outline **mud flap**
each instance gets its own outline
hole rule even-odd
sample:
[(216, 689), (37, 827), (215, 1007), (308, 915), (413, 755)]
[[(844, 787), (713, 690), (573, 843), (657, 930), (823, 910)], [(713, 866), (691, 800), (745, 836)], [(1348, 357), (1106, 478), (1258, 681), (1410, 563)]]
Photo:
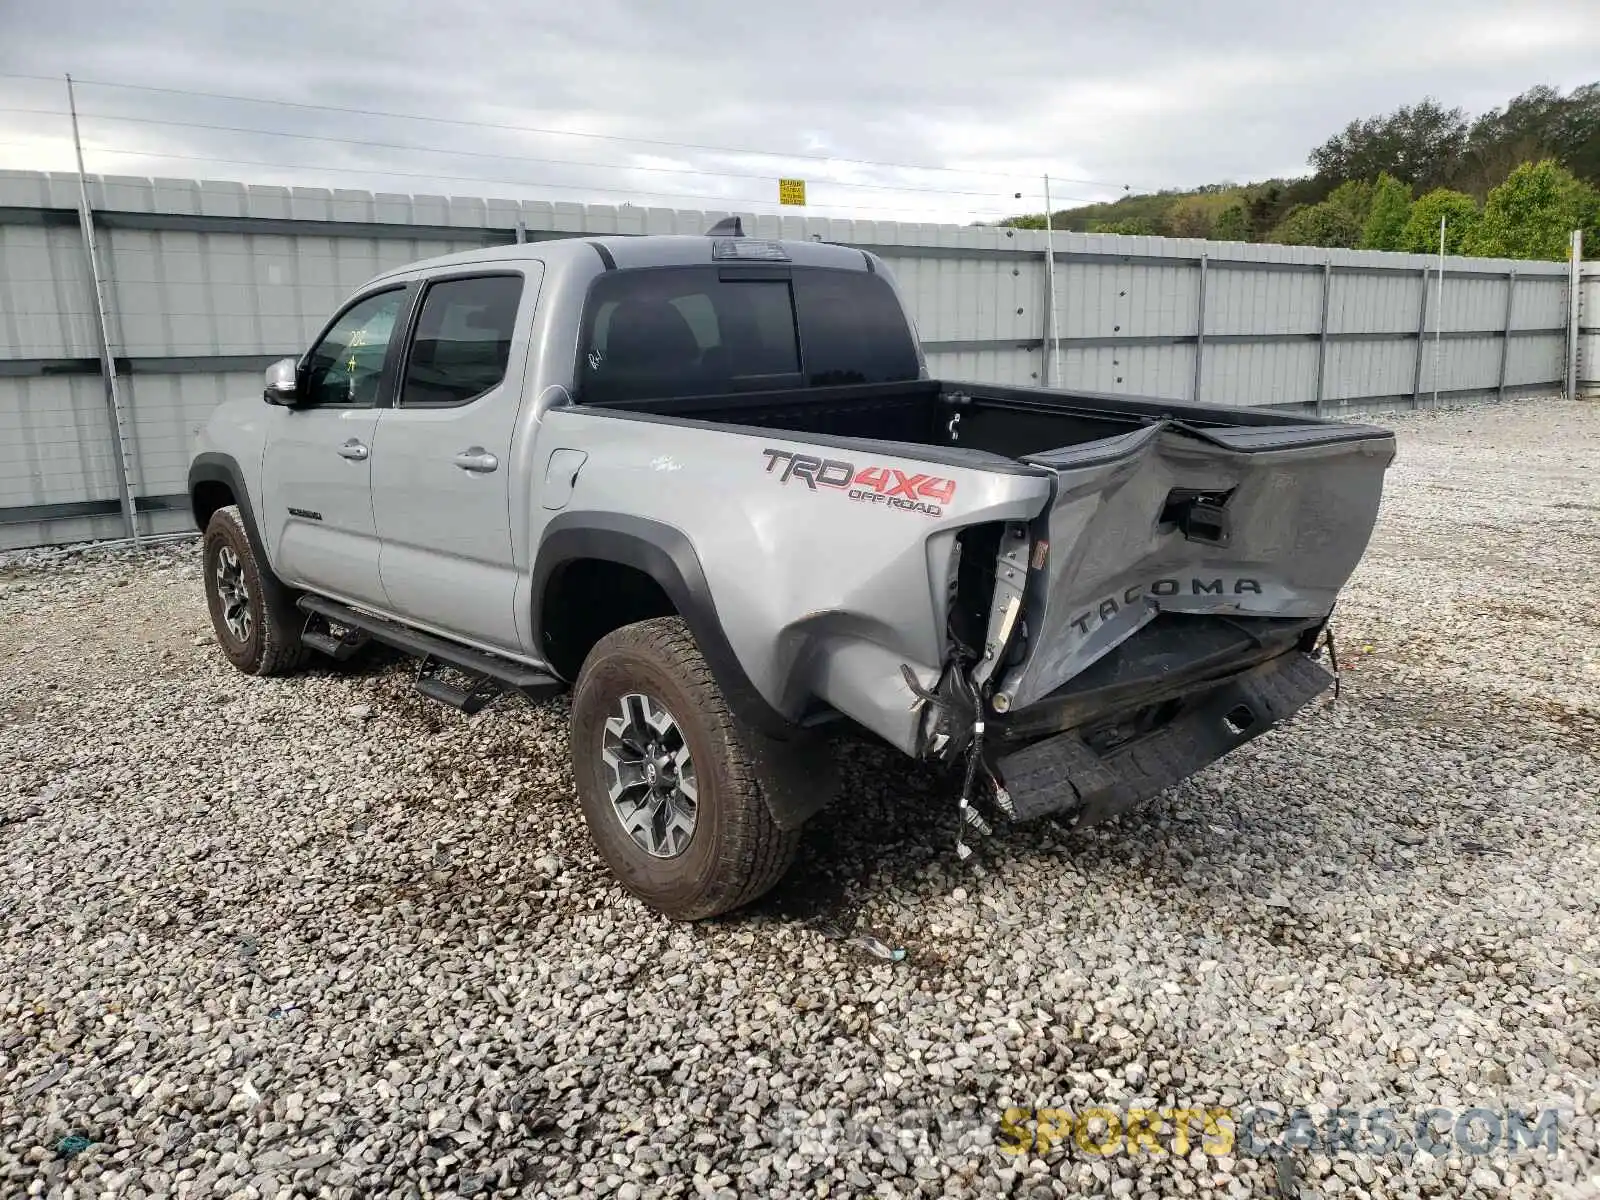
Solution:
[(1293, 651), (1190, 701), (1182, 712), (1163, 728), (1100, 755), (1074, 731), (1044, 740), (998, 759), (998, 770), (1018, 821), (1050, 815), (1070, 815), (1076, 825), (1090, 825), (1130, 810), (1292, 715), (1333, 682), (1332, 674), (1304, 654)]
[(782, 831), (796, 831), (835, 798), (839, 790), (839, 772), (833, 749), (824, 736), (806, 732), (782, 742), (748, 726), (742, 726), (740, 733), (774, 824)]

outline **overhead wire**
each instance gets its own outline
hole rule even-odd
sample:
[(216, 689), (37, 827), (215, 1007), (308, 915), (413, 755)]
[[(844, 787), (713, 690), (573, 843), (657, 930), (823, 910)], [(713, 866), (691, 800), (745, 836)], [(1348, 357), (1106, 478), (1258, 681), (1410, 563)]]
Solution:
[[(433, 172), (412, 172), (391, 170), (381, 167), (337, 167), (279, 163), (261, 160), (122, 149), (101, 145), (85, 145), (86, 152), (166, 160), (263, 167), (281, 171), (317, 172), (443, 181), (480, 183), (532, 188), (639, 196), (660, 199), (685, 199), (712, 202), (719, 208), (730, 209), (756, 205), (787, 208), (777, 200), (707, 193), (647, 191), (623, 186), (559, 184), (538, 180), (512, 179), (456, 175)], [(949, 209), (912, 209), (897, 205), (838, 204), (818, 201), (812, 207), (867, 212), (940, 214), (948, 217), (952, 212), (1002, 217), (1017, 215), (1009, 210), (953, 207)], [(34, 145), (30, 143), (0, 143), (11, 145)]]
[[(75, 78), (77, 86), (107, 88), (230, 102), (264, 104), (278, 107), (494, 130), (611, 141), (724, 154), (735, 154), (774, 159), (827, 162), (905, 170), (939, 172), (1033, 181), (1039, 175), (928, 164), (912, 164), (815, 153), (764, 150), (582, 131), (557, 129), (379, 110), (167, 87)], [(1064, 183), (1129, 191), (1130, 184), (1050, 174)], [(0, 78), (59, 83), (58, 77), (24, 73), (0, 72)]]
[[(251, 127), (99, 113), (79, 109), (79, 119), (85, 123), (94, 120), (141, 124), (342, 144), (367, 148), (474, 158), (498, 161), (576, 167), (597, 170), (658, 173), (765, 181), (774, 180), (775, 174), (721, 171), (699, 168), (610, 163), (453, 149)], [(1002, 198), (993, 192), (831, 179), (816, 179), (809, 182), (832, 187), (994, 199), (1024, 199), (1019, 192)], [(62, 110), (0, 106), (0, 113), (67, 116)], [(1060, 199), (1081, 203), (1096, 203), (1100, 201), (1084, 197), (1064, 196)]]

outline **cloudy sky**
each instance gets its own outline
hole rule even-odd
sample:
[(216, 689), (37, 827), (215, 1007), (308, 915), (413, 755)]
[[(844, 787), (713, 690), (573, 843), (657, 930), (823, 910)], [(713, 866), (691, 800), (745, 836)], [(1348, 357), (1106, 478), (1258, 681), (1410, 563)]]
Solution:
[(1140, 190), (1304, 172), (1308, 150), (1351, 120), (1430, 95), (1476, 113), (1540, 82), (1567, 88), (1600, 78), (1600, 4), (1593, 0), (1344, 0), (1336, 4), (1247, 0), (1017, 3), (989, 8), (946, 0), (827, 0), (785, 5), (697, 0), (592, 0), (536, 3), (292, 0), (247, 5), (223, 0), (171, 0), (158, 6), (115, 0), (0, 0), (0, 167), (71, 169), (62, 72), (77, 77), (89, 171), (673, 207), (775, 211), (778, 176), (805, 177), (812, 213), (863, 218), (967, 221), (1042, 208), (1040, 175), (1050, 172), (1058, 206)]

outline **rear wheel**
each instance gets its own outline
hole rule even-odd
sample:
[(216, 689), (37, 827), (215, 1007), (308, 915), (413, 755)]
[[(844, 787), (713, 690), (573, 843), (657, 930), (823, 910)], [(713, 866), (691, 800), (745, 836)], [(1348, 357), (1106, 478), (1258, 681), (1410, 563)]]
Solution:
[(288, 673), (303, 665), (308, 653), (299, 638), (301, 626), (291, 593), (255, 557), (237, 505), (219, 508), (207, 523), (203, 544), (204, 586), (218, 645), (236, 669), (251, 674), (268, 676)]
[(750, 751), (758, 734), (736, 722), (683, 620), (675, 617), (648, 620), (616, 630), (596, 643), (580, 672), (572, 704), (572, 749), (580, 799), (593, 841), (627, 890), (668, 916), (687, 921), (712, 916), (745, 905), (769, 890), (789, 868), (798, 844), (798, 831), (781, 831), (773, 821), (763, 790), (763, 773)]

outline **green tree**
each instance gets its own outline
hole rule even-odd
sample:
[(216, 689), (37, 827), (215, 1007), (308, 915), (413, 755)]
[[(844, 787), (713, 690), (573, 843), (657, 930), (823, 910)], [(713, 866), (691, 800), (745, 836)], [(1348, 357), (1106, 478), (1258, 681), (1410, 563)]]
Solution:
[(1590, 83), (1563, 97), (1559, 90), (1542, 84), (1514, 97), (1503, 109), (1491, 109), (1473, 122), (1452, 185), (1482, 195), (1505, 181), (1517, 166), (1551, 157), (1582, 179), (1600, 183), (1600, 84)]
[[(1392, 185), (1378, 204), (1384, 174), (1419, 193), (1448, 186), (1480, 203), (1520, 165), (1552, 158), (1580, 180), (1600, 187), (1600, 83), (1588, 83), (1563, 95), (1559, 89), (1541, 84), (1468, 122), (1460, 109), (1447, 109), (1432, 99), (1352, 123), (1310, 153), (1315, 175), (1238, 184), (1227, 180), (1190, 189), (1134, 194), (1126, 187), (1116, 199), (1057, 211), (1054, 222), (1059, 231), (1128, 228), (1171, 235), (1233, 238), (1239, 232), (1236, 218), (1226, 215), (1232, 204), (1243, 204), (1249, 241), (1273, 239), (1294, 211), (1326, 202), (1355, 217), (1362, 244), (1391, 244), (1397, 222), (1404, 229), (1410, 216), (1398, 217), (1401, 197)], [(1284, 231), (1288, 237), (1339, 238), (1343, 220), (1325, 211), (1297, 218)], [(1045, 223), (1041, 213), (1006, 219), (998, 224), (1039, 230)], [(1375, 205), (1383, 210), (1369, 237), (1367, 227)]]
[(1372, 198), (1361, 234), (1360, 247), (1366, 249), (1393, 251), (1401, 249), (1404, 230), (1412, 207), (1411, 187), (1385, 172), (1380, 175), (1374, 187)]
[(1150, 236), (1157, 232), (1152, 222), (1142, 219), (1134, 218), (1120, 220), (1091, 222), (1088, 232), (1095, 233)]
[(1365, 180), (1348, 180), (1333, 189), (1326, 198), (1326, 202), (1340, 209), (1349, 215), (1358, 228), (1364, 225), (1370, 210), (1374, 196), (1374, 184)]
[(1566, 104), (1557, 89), (1542, 84), (1513, 98), (1504, 109), (1491, 109), (1473, 121), (1459, 161), (1450, 181), (1451, 185), (1481, 197), (1503, 182), (1515, 168), (1525, 162), (1538, 161), (1555, 154), (1555, 144)]
[(1413, 205), (1401, 235), (1401, 250), (1416, 253), (1439, 253), (1439, 228), (1441, 216), (1446, 219), (1445, 251), (1450, 254), (1464, 254), (1468, 240), (1481, 217), (1472, 196), (1445, 188), (1437, 188), (1420, 197)]
[(1327, 201), (1292, 209), (1280, 224), (1273, 230), (1269, 240), (1279, 244), (1353, 248), (1359, 239), (1361, 227), (1347, 207)]
[(1218, 215), (1210, 234), (1211, 239), (1221, 241), (1245, 242), (1251, 240), (1251, 230), (1249, 216), (1244, 203), (1236, 201)]
[(1507, 258), (1559, 260), (1568, 257), (1570, 232), (1591, 221), (1596, 200), (1594, 189), (1580, 181), (1551, 158), (1537, 163), (1526, 163), (1514, 169), (1504, 183), (1489, 192), (1483, 216), (1468, 246), (1472, 253)]
[(1204, 239), (1213, 236), (1213, 227), (1221, 214), (1238, 203), (1236, 196), (1216, 191), (1204, 191), (1177, 199), (1163, 216), (1159, 227), (1167, 236)]
[(1269, 181), (1252, 190), (1246, 201), (1246, 210), (1250, 224), (1252, 241), (1267, 240), (1271, 232), (1295, 205), (1289, 201), (1286, 187), (1280, 181)]
[(1382, 171), (1415, 185), (1439, 184), (1449, 177), (1469, 133), (1465, 113), (1461, 108), (1445, 109), (1431, 97), (1392, 112), (1353, 122), (1311, 152), (1310, 161), (1319, 176), (1331, 183), (1376, 178)]
[(1554, 139), (1560, 161), (1578, 177), (1596, 186), (1600, 186), (1600, 81), (1574, 89), (1568, 96), (1558, 123)]

